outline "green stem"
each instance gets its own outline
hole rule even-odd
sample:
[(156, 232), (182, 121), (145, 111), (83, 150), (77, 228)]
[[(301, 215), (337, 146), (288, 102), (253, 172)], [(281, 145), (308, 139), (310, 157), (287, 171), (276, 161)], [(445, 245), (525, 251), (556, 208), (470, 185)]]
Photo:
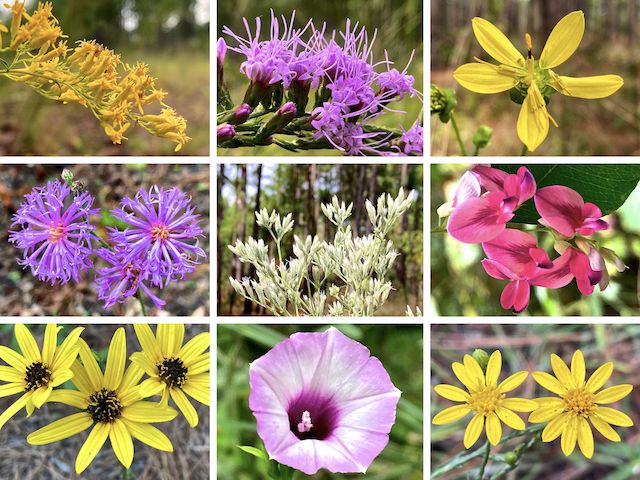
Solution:
[(523, 147), (521, 151), (520, 156), (527, 156), (528, 149), (526, 145), (523, 145)]
[(122, 479), (125, 480), (131, 480), (132, 478), (131, 470), (129, 468), (123, 467), (122, 475)]
[(96, 234), (93, 232), (91, 232), (91, 235), (104, 247), (112, 251), (114, 250), (113, 246), (112, 246)]
[(480, 147), (476, 145), (472, 156), (477, 156), (479, 155)]
[(485, 445), (485, 450), (482, 463), (478, 474), (477, 480), (483, 480), (486, 467), (489, 459), (491, 447), (490, 443), (487, 441)]
[(456, 122), (455, 117), (453, 113), (451, 113), (450, 117), (452, 126), (456, 135), (457, 140), (460, 147), (461, 152), (462, 156), (468, 156), (463, 142), (461, 136), (459, 129)]
[(142, 293), (140, 289), (139, 289), (136, 294), (136, 296), (138, 299), (141, 306), (142, 314), (143, 316), (147, 316), (147, 313), (145, 305), (142, 298)]

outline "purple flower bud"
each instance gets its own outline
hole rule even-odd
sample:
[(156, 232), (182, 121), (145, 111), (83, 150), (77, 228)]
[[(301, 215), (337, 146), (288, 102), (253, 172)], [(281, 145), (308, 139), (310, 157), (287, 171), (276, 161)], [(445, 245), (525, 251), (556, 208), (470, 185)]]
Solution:
[(226, 140), (235, 137), (236, 133), (235, 126), (230, 124), (225, 123), (217, 126), (217, 136), (218, 140)]
[(247, 120), (253, 109), (247, 103), (243, 103), (236, 108), (233, 113), (234, 118), (238, 123), (242, 123)]
[(297, 110), (296, 104), (293, 102), (287, 102), (279, 108), (277, 114), (280, 115), (295, 114)]
[(227, 50), (227, 46), (226, 43), (222, 37), (218, 39), (217, 46), (217, 61), (219, 68), (222, 68), (222, 66), (224, 62)]

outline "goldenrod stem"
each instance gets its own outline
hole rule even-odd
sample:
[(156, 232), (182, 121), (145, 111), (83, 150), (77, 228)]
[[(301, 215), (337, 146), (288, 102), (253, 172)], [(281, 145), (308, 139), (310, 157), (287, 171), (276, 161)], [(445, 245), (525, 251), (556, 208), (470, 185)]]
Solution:
[(462, 156), (467, 156), (467, 153), (463, 142), (461, 137), (460, 132), (458, 127), (453, 113), (451, 113), (450, 117), (452, 126), (456, 135), (457, 140), (460, 147), (461, 152)]
[(489, 442), (487, 440), (485, 447), (485, 452), (483, 457), (483, 461), (480, 467), (480, 469), (478, 475), (477, 480), (483, 480), (484, 475), (487, 463), (488, 463), (490, 452), (491, 446)]
[(528, 149), (526, 145), (523, 145), (523, 147), (521, 151), (520, 156), (527, 156)]

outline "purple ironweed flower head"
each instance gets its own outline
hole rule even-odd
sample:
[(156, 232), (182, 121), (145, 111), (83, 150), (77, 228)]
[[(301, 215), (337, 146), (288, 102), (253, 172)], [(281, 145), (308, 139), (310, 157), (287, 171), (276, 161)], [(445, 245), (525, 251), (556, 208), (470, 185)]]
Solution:
[(221, 36), (218, 40), (217, 45), (217, 63), (219, 68), (222, 68), (222, 66), (224, 62), (227, 50), (227, 46), (225, 41)]
[(104, 308), (108, 309), (117, 303), (122, 303), (129, 297), (136, 295), (139, 289), (146, 293), (158, 309), (162, 309), (166, 303), (153, 293), (145, 283), (148, 279), (150, 273), (146, 261), (140, 258), (127, 258), (127, 249), (117, 248), (113, 251), (106, 248), (100, 248), (95, 253), (110, 265), (104, 268), (96, 269), (95, 281), (98, 288), (98, 299), (105, 301)]
[(112, 210), (113, 216), (131, 226), (122, 232), (114, 228), (110, 230), (110, 238), (117, 247), (126, 250), (125, 260), (140, 259), (144, 261), (150, 274), (151, 284), (161, 288), (173, 280), (186, 278), (187, 274), (193, 272), (201, 257), (206, 257), (205, 252), (199, 247), (197, 238), (204, 233), (199, 225), (200, 215), (195, 213), (195, 208), (190, 205), (191, 199), (177, 187), (165, 190), (154, 185), (147, 191), (141, 188), (133, 198), (125, 197), (121, 202), (122, 208)]
[(68, 283), (71, 278), (78, 283), (80, 274), (93, 266), (90, 256), (92, 252), (91, 236), (95, 226), (88, 224), (89, 216), (98, 213), (99, 209), (91, 208), (95, 198), (86, 192), (74, 195), (70, 186), (56, 180), (47, 182), (46, 186), (34, 187), (13, 217), (12, 227), (19, 225), (21, 230), (10, 230), (9, 240), (18, 248), (23, 250), (23, 258), (18, 260), (18, 264), (31, 269), (32, 274), (42, 281), (50, 281), (52, 285)]
[(401, 393), (394, 385), (380, 361), (364, 346), (332, 327), (321, 333), (296, 333), (278, 344), (264, 355), (251, 363), (249, 373), (250, 388), (249, 405), (257, 421), (257, 432), (263, 441), (269, 457), (311, 476), (322, 468), (338, 473), (365, 472), (375, 458), (387, 446), (389, 433), (395, 421), (396, 408)]
[(233, 138), (236, 134), (236, 130), (233, 124), (225, 123), (217, 126), (217, 140), (225, 140)]
[(423, 155), (423, 127), (418, 123), (416, 123), (408, 130), (403, 133), (401, 137), (401, 141), (404, 145), (403, 149), (405, 156), (415, 152), (419, 155)]

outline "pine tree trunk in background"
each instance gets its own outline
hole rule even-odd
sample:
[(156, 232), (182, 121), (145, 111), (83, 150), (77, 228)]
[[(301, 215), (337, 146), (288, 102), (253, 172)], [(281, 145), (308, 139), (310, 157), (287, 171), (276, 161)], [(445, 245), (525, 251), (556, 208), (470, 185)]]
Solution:
[[(235, 192), (236, 196), (234, 217), (236, 220), (236, 235), (233, 243), (237, 240), (245, 241), (246, 229), (246, 197), (247, 175), (247, 167), (245, 163), (241, 165), (237, 165), (237, 169), (235, 183)], [(243, 276), (243, 266), (238, 257), (234, 255), (232, 266), (232, 274), (235, 280), (241, 281)], [(233, 290), (230, 303), (232, 311), (236, 296), (236, 292)]]
[[(368, 199), (375, 205), (377, 198), (377, 164), (371, 164), (370, 169), (369, 183), (368, 190)], [(366, 233), (368, 234), (372, 233), (373, 229), (373, 225), (367, 217), (366, 228)]]
[(222, 191), (224, 184), (225, 164), (220, 164), (217, 180), (217, 217), (216, 222), (217, 260), (217, 281), (216, 298), (217, 312), (220, 313), (221, 306), (222, 280), (222, 274), (223, 256), (225, 249), (223, 249), (220, 233), (221, 226), (224, 214), (224, 208), (222, 196)]
[[(258, 164), (256, 168), (256, 175), (257, 187), (253, 211), (256, 212), (261, 210), (261, 191), (262, 169), (262, 164)], [(245, 299), (243, 311), (243, 315), (251, 315), (252, 311), (253, 303), (250, 299)], [(259, 227), (255, 220), (252, 224), (252, 237), (257, 240), (259, 233)], [(255, 267), (251, 264), (248, 271), (247, 277), (254, 278), (256, 272)]]
[[(402, 284), (405, 299), (405, 303), (408, 303), (407, 273), (406, 260), (406, 255), (401, 255), (398, 259), (398, 263), (397, 272), (400, 284)], [(408, 185), (408, 165), (403, 163), (400, 167), (400, 185), (406, 192)], [(408, 214), (405, 212), (398, 227), (397, 233), (400, 235), (408, 229)]]
[(364, 187), (366, 171), (366, 164), (358, 164), (357, 169), (356, 192), (354, 200), (352, 223), (353, 236), (358, 236), (360, 233), (360, 228), (362, 224), (362, 215), (364, 208), (364, 201), (365, 189)]
[(315, 206), (317, 202), (316, 202), (314, 194), (314, 189), (316, 178), (316, 164), (309, 164), (307, 167), (307, 197), (306, 207), (307, 211), (307, 224), (306, 233), (309, 235), (316, 235), (317, 231), (317, 211)]
[(629, 20), (628, 24), (629, 28), (629, 35), (628, 42), (630, 45), (634, 45), (637, 38), (638, 9), (638, 4), (637, 0), (629, 0), (629, 10), (628, 12)]

